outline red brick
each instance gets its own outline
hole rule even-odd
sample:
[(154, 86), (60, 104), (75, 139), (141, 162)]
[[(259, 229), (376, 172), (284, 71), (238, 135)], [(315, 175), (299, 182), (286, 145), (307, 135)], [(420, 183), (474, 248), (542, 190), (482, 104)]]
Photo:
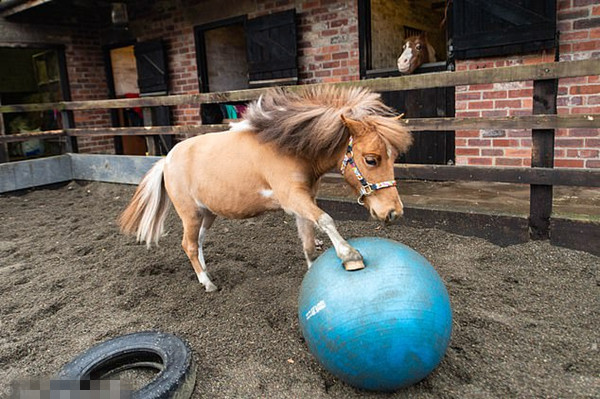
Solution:
[(570, 94), (574, 95), (581, 94), (599, 94), (600, 92), (600, 85), (591, 85), (587, 84), (589, 85), (574, 86), (570, 87), (570, 91), (569, 89)]
[(470, 165), (474, 165), (491, 166), (493, 163), (493, 159), (488, 157), (484, 158), (479, 157), (477, 158), (468, 158), (468, 164)]
[(600, 129), (590, 129), (576, 128), (574, 129), (560, 129), (565, 131), (567, 136), (572, 137), (599, 137), (600, 135)]
[(521, 108), (522, 104), (521, 100), (497, 100), (494, 102), (496, 108)]
[(491, 156), (493, 157), (502, 156), (504, 155), (504, 151), (501, 149), (482, 149), (481, 151), (481, 155), (484, 156)]
[(346, 51), (342, 52), (340, 52), (332, 54), (332, 59), (337, 60), (341, 59), (345, 59), (349, 58), (349, 53)]
[(557, 138), (555, 142), (557, 147), (583, 147), (584, 141), (583, 139), (577, 139)]
[(499, 166), (523, 166), (523, 162), (522, 159), (518, 158), (498, 158), (495, 160), (495, 164)]
[(337, 68), (340, 66), (340, 62), (338, 61), (333, 61), (331, 62), (327, 62), (322, 64), (322, 67), (325, 68), (329, 69), (333, 68)]
[(491, 144), (495, 147), (518, 147), (519, 145), (519, 140), (513, 139), (493, 139)]
[(561, 33), (560, 37), (560, 41), (562, 42), (573, 41), (577, 41), (581, 40), (586, 39), (590, 36), (590, 32), (586, 31), (581, 31), (567, 32)]
[(477, 148), (457, 148), (455, 150), (455, 154), (458, 156), (479, 155), (480, 154), (480, 150)]
[(473, 91), (482, 90), (490, 90), (494, 89), (494, 84), (478, 84), (476, 85), (471, 85), (469, 86), (469, 90)]
[(586, 52), (600, 49), (600, 41), (596, 40), (592, 41), (588, 41), (580, 42), (573, 43), (573, 51), (576, 52)]
[(333, 75), (336, 76), (345, 75), (349, 74), (349, 69), (347, 68), (339, 68), (341, 69), (337, 69), (333, 70)]
[(471, 146), (483, 147), (487, 147), (491, 146), (491, 140), (489, 139), (469, 139), (468, 141), (468, 145)]
[(461, 138), (470, 137), (480, 137), (480, 131), (478, 130), (457, 130), (455, 134), (456, 137), (463, 137)]
[(493, 101), (489, 100), (487, 101), (475, 101), (469, 102), (468, 109), (492, 109), (493, 107)]
[(588, 168), (600, 168), (600, 160), (587, 160), (585, 163), (585, 167)]
[(520, 129), (510, 129), (508, 130), (507, 131), (507, 137), (520, 138), (527, 137), (531, 137), (531, 132), (530, 130)]
[(481, 116), (484, 117), (502, 117), (507, 116), (507, 111), (505, 110), (483, 110), (485, 111), (481, 111)]
[(473, 100), (480, 100), (481, 98), (481, 93), (479, 92), (468, 92), (464, 93), (458, 93), (454, 96), (456, 101)]
[(333, 36), (339, 33), (339, 30), (337, 29), (328, 29), (320, 32), (320, 35), (323, 36), (327, 37), (328, 36)]
[(466, 118), (473, 117), (480, 117), (481, 115), (481, 113), (477, 111), (460, 111), (458, 109), (455, 113), (456, 117), (462, 117)]
[(314, 56), (314, 60), (317, 62), (323, 61), (327, 61), (331, 60), (332, 55), (328, 53), (326, 54), (322, 54), (316, 55)]
[(585, 149), (573, 150), (569, 149), (568, 151), (567, 149), (567, 157), (588, 158), (598, 158), (600, 153), (600, 150), (590, 149)]
[(484, 91), (483, 94), (483, 99), (502, 99), (507, 98), (508, 94), (507, 91), (503, 90), (501, 91)]
[(348, 23), (348, 19), (342, 19), (334, 21), (333, 20), (330, 24), (330, 27), (333, 28), (347, 25)]
[(322, 77), (331, 76), (331, 70), (319, 70), (315, 72), (315, 76), (318, 77)]
[(505, 156), (509, 157), (513, 157), (530, 158), (531, 154), (531, 150), (527, 148), (521, 148), (515, 149), (511, 148), (507, 148), (505, 151)]
[(595, 139), (595, 138), (593, 139), (585, 139), (585, 146), (589, 148), (600, 148), (600, 139)]
[(557, 167), (566, 167), (581, 168), (585, 165), (583, 160), (561, 159), (555, 159), (554, 162), (554, 166)]

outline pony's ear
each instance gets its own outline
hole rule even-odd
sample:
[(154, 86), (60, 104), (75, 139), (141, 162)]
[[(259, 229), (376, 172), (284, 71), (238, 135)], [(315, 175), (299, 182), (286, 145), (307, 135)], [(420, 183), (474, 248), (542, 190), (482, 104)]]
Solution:
[(362, 130), (363, 124), (360, 122), (345, 116), (342, 114), (340, 116), (343, 124), (348, 128), (355, 134), (359, 134)]
[(406, 113), (401, 113), (403, 114), (400, 114), (394, 117), (392, 117), (392, 119), (397, 120), (399, 120), (403, 118), (405, 114)]

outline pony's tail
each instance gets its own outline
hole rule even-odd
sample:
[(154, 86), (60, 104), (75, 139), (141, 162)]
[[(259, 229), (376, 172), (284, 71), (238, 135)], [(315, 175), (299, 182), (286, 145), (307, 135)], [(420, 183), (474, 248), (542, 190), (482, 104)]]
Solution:
[(159, 239), (163, 234), (164, 228), (164, 224), (171, 202), (166, 192), (163, 181), (164, 159), (161, 159), (154, 165), (144, 177), (138, 187), (130, 203), (120, 217), (119, 222), (122, 232), (136, 235), (138, 242), (145, 242), (149, 248), (153, 242), (157, 244)]

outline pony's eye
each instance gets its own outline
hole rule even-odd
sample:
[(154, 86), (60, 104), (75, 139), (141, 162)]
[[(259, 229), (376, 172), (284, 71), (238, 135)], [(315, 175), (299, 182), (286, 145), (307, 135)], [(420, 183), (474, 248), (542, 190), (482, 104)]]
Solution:
[(417, 50), (421, 50), (422, 46), (421, 44), (417, 44), (416, 47)]
[(371, 156), (367, 156), (369, 157), (365, 157), (365, 163), (370, 166), (377, 166), (378, 162), (376, 158)]

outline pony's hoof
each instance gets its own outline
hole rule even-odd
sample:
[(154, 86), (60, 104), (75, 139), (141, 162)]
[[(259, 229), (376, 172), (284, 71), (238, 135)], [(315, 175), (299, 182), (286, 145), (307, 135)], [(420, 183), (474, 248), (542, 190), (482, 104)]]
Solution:
[(364, 264), (362, 260), (351, 260), (353, 261), (348, 261), (344, 263), (344, 267), (346, 271), (351, 271), (360, 270), (365, 268)]
[(211, 283), (205, 286), (206, 292), (214, 292), (218, 290), (218, 287), (215, 285)]

